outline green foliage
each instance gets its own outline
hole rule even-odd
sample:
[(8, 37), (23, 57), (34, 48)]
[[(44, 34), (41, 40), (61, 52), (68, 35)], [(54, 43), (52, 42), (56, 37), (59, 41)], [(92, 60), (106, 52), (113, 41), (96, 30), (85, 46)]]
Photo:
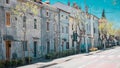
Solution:
[(5, 66), (5, 62), (4, 61), (0, 61), (0, 68), (4, 68)]
[(52, 59), (57, 58), (57, 53), (55, 52), (50, 53), (46, 54), (45, 58), (48, 59)]
[(26, 64), (27, 64), (32, 61), (32, 57), (25, 57), (25, 60)]
[(12, 60), (11, 62), (11, 66), (17, 66), (17, 60)]
[(6, 60), (5, 63), (5, 67), (10, 67), (12, 63), (11, 61)]
[(17, 60), (17, 66), (23, 65), (23, 61), (24, 60), (21, 59)]
[(67, 50), (60, 52), (54, 52), (46, 54), (45, 57), (47, 59), (54, 59), (67, 56), (75, 54), (75, 49), (69, 49), (71, 50)]
[[(8, 61), (9, 60), (1, 61), (0, 62), (0, 68), (8, 68), (11, 67), (9, 68), (19, 66), (23, 65), (23, 60), (21, 59), (16, 59), (18, 60), (14, 60)], [(26, 56), (25, 61), (27, 65), (29, 61), (29, 58), (30, 58), (30, 63), (32, 60), (32, 58), (30, 57), (27, 57)]]
[(24, 15), (24, 13), (30, 13), (30, 12), (34, 14), (35, 15), (37, 15), (39, 11), (38, 12), (38, 7), (34, 2), (28, 1), (26, 2), (18, 2), (16, 6), (12, 8), (12, 12), (17, 15)]
[(108, 33), (109, 35), (113, 35), (117, 32), (116, 31), (113, 27), (113, 23), (107, 22), (103, 23), (105, 22), (103, 22), (99, 24), (99, 27), (100, 33), (104, 34)]

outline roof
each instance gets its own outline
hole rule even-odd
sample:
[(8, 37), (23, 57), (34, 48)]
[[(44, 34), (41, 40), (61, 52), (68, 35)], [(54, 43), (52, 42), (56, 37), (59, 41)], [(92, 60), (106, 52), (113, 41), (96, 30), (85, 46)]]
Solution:
[[(60, 2), (58, 2), (52, 5), (57, 8), (65, 11), (71, 13), (71, 16), (73, 16), (72, 13), (74, 14), (77, 10), (78, 12), (78, 10), (70, 6), (64, 4)], [(90, 15), (91, 15), (96, 18), (99, 19), (98, 17), (92, 14), (88, 13)], [(82, 13), (86, 13), (84, 12), (81, 10)]]
[(64, 4), (60, 2), (58, 2), (52, 5), (57, 8), (65, 11), (69, 13), (72, 13), (72, 10), (75, 10), (73, 11), (78, 10), (74, 8)]

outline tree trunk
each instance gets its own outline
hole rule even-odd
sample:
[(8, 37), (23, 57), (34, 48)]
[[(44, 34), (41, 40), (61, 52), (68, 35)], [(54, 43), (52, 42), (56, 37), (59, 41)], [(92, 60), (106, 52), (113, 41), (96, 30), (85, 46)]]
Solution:
[(80, 39), (77, 43), (77, 53), (81, 53), (81, 49), (80, 44), (81, 44), (82, 36), (80, 36), (79, 39)]

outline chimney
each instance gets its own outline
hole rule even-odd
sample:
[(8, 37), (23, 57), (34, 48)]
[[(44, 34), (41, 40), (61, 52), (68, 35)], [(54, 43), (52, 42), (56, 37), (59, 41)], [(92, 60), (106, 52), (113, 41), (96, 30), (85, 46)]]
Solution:
[(75, 3), (73, 3), (73, 7), (76, 8), (77, 8), (77, 4)]
[(40, 2), (40, 0), (34, 0), (34, 2)]
[(28, 1), (26, 0), (18, 0), (16, 1), (23, 2)]
[(73, 7), (76, 9), (79, 9), (78, 5), (75, 3), (73, 3)]
[(42, 0), (39, 0), (38, 3), (42, 4)]
[(42, 2), (42, 0), (36, 0), (36, 2)]
[(78, 5), (77, 4), (75, 8), (78, 9), (79, 9)]
[(73, 3), (73, 7), (75, 7), (75, 3)]
[(88, 6), (85, 6), (86, 15), (88, 12)]
[(68, 6), (70, 6), (70, 1), (68, 0)]
[(48, 0), (44, 2), (47, 4), (50, 4), (50, 1)]

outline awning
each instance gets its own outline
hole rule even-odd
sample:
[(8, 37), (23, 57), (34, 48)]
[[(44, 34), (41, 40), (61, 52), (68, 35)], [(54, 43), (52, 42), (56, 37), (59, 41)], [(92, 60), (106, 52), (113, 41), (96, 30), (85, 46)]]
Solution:
[(12, 35), (3, 35), (3, 40), (8, 40), (13, 41), (14, 39)]

